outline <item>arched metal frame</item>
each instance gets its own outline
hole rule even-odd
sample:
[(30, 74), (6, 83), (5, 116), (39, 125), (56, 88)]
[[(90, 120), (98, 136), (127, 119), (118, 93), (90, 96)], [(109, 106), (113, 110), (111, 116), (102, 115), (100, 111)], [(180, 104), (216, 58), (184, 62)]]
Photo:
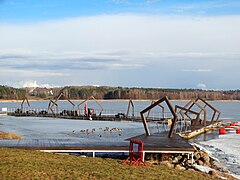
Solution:
[[(162, 117), (164, 120), (164, 111), (165, 109), (163, 108), (165, 107), (159, 104), (158, 105), (162, 110)], [(148, 119), (150, 115), (151, 112), (151, 108), (148, 112), (146, 119)], [(151, 104), (154, 104), (156, 102), (154, 101), (153, 100)]]
[[(219, 122), (218, 121), (220, 117), (221, 112), (215, 108), (210, 104), (203, 99), (198, 97), (195, 100), (191, 100), (183, 107), (187, 109), (186, 113), (185, 111), (186, 116), (189, 111), (190, 113), (190, 111), (194, 106), (195, 105), (196, 105), (202, 110), (198, 113), (202, 114), (200, 113), (204, 112), (204, 126), (206, 126), (206, 116), (207, 110), (206, 112), (206, 107), (209, 107), (213, 112), (213, 116), (212, 114), (211, 122), (209, 123), (213, 124), (214, 122), (214, 121), (216, 114), (218, 114), (216, 118), (215, 122)], [(200, 101), (204, 103), (206, 105), (203, 107), (197, 102)], [(196, 124), (195, 125), (196, 127)]]
[[(185, 112), (188, 112), (196, 115), (196, 117), (194, 125), (194, 129), (196, 128), (197, 122), (201, 121), (200, 120), (200, 117), (202, 110), (199, 112), (198, 112), (191, 110), (187, 109), (187, 108), (176, 105), (175, 106), (175, 111), (177, 114), (179, 108), (180, 110), (179, 112), (181, 116), (185, 123), (186, 123), (186, 118), (184, 117), (184, 113), (192, 122), (192, 118)], [(181, 112), (186, 111), (183, 113)]]
[(134, 116), (134, 104), (132, 100), (130, 98), (128, 105), (126, 116), (126, 118), (128, 118), (130, 109), (131, 106), (132, 108), (132, 119)]
[(167, 105), (173, 116), (172, 123), (168, 136), (170, 139), (173, 135), (174, 129), (176, 124), (177, 118), (177, 116), (174, 109), (171, 104), (167, 97), (168, 96), (166, 96), (162, 98), (152, 104), (140, 112), (143, 123), (145, 130), (147, 136), (150, 136), (151, 135), (149, 130), (147, 121), (145, 116), (143, 115), (147, 112), (160, 104), (160, 103), (165, 102), (166, 102)]
[(26, 94), (21, 104), (21, 111), (23, 114), (24, 108), (24, 103), (26, 100), (26, 102), (28, 106), (28, 111), (30, 111), (31, 107), (27, 97)]
[(78, 105), (78, 115), (80, 115), (80, 107), (81, 105), (89, 100), (92, 100), (90, 99), (94, 100), (101, 109), (100, 114), (99, 112), (99, 116), (101, 116), (103, 109), (103, 108), (99, 102), (97, 101), (98, 100), (93, 97), (95, 96), (90, 96), (90, 97), (86, 99), (80, 103)]
[[(55, 101), (51, 100), (50, 100), (49, 104), (48, 111), (51, 110), (52, 114), (55, 115), (58, 114), (58, 105), (56, 104), (59, 99), (63, 96), (67, 101), (68, 99), (68, 101), (72, 106), (72, 111), (76, 110), (75, 109), (75, 104), (68, 98), (64, 96), (63, 92), (61, 92), (58, 96), (56, 100)], [(54, 113), (53, 108), (55, 105), (56, 107), (56, 112), (57, 110), (56, 114)], [(51, 104), (52, 102), (52, 106)]]

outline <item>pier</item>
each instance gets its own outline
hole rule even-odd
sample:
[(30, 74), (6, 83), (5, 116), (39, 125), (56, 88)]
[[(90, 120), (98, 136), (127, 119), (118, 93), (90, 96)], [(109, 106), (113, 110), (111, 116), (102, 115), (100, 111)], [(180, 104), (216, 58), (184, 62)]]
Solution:
[[(38, 150), (46, 152), (63, 153), (92, 153), (93, 158), (98, 153), (107, 153), (114, 152), (127, 153), (129, 152), (128, 141), (130, 139), (142, 140), (145, 144), (143, 152), (145, 157), (145, 153), (181, 153), (191, 155), (192, 157), (195, 150), (191, 144), (185, 139), (188, 139), (205, 132), (210, 129), (218, 127), (220, 124), (219, 118), (221, 113), (203, 99), (199, 98), (191, 100), (183, 107), (176, 105), (174, 108), (166, 96), (153, 102), (139, 113), (139, 115), (135, 114), (134, 102), (130, 99), (129, 101), (126, 113), (105, 113), (101, 104), (92, 96), (82, 101), (77, 106), (69, 99), (66, 100), (71, 104), (71, 110), (65, 110), (59, 111), (58, 100), (63, 96), (62, 92), (55, 100), (50, 100), (47, 110), (36, 111), (31, 109), (29, 101), (26, 96), (21, 104), (21, 108), (7, 114), (11, 116), (22, 117), (37, 117), (58, 118), (75, 120), (100, 121), (125, 121), (142, 122), (145, 130), (145, 134), (127, 138), (124, 142), (119, 143), (116, 141), (98, 143), (90, 145), (88, 143), (84, 144), (75, 138), (65, 139), (58, 138), (54, 139), (23, 139), (12, 141), (5, 141), (5, 143), (1, 143), (3, 147), (14, 147), (18, 148)], [(164, 131), (157, 133), (152, 133), (149, 128), (149, 123), (153, 122), (166, 127)], [(101, 110), (97, 112), (92, 108), (87, 108), (86, 102), (90, 100), (94, 101)], [(210, 121), (207, 121), (207, 112), (206, 107), (213, 111)], [(157, 107), (158, 115), (159, 116), (155, 117), (152, 114), (152, 110)], [(24, 110), (24, 102), (27, 102), (27, 110)]]
[[(64, 140), (56, 140), (52, 139), (42, 140), (36, 140), (22, 139), (9, 142), (5, 141), (5, 143), (0, 142), (2, 147), (14, 148), (32, 150), (37, 150), (45, 152), (60, 153), (92, 153), (92, 156), (95, 157), (97, 153), (128, 153), (129, 151), (128, 142), (128, 138), (125, 143), (118, 144), (117, 142), (114, 144), (111, 143), (102, 145), (87, 146), (83, 146), (80, 141), (70, 140), (67, 142)], [(169, 153), (167, 154), (176, 153), (187, 154), (192, 158), (195, 150), (192, 145), (189, 144), (188, 141), (182, 138), (177, 135), (174, 135), (174, 138), (170, 138), (164, 133), (159, 134), (152, 134), (151, 136), (147, 136), (144, 134), (130, 138), (144, 141), (144, 157), (146, 153)]]
[[(175, 105), (174, 108), (171, 103), (166, 96), (156, 101), (152, 101), (152, 103), (138, 114), (136, 116), (135, 110), (134, 103), (130, 98), (128, 105), (126, 113), (122, 112), (114, 113), (109, 111), (105, 111), (103, 107), (99, 102), (99, 101), (92, 96), (86, 99), (81, 101), (77, 106), (61, 92), (54, 101), (54, 99), (50, 100), (47, 110), (32, 110), (30, 104), (26, 95), (24, 99), (21, 104), (21, 107), (12, 112), (8, 112), (8, 115), (12, 116), (21, 117), (29, 116), (30, 117), (36, 117), (59, 118), (77, 120), (111, 121), (125, 121), (142, 122), (146, 133), (149, 137), (151, 134), (148, 128), (148, 123), (151, 122), (157, 123), (170, 128), (168, 135), (169, 138), (173, 136), (173, 133), (176, 133), (188, 138), (194, 137), (196, 135), (203, 133), (212, 128), (215, 128), (221, 125), (219, 120), (221, 112), (215, 108), (205, 100), (201, 98), (192, 99), (184, 106)], [(69, 102), (71, 106), (71, 110), (66, 109), (59, 112), (59, 108), (58, 101), (62, 98)], [(100, 110), (96, 111), (92, 108), (87, 107), (87, 101), (91, 100), (96, 103)], [(157, 108), (157, 116), (152, 116), (152, 110)], [(208, 114), (210, 109), (211, 119), (207, 121), (207, 112)], [(24, 103), (27, 103), (27, 109), (24, 109)], [(165, 112), (167, 108), (168, 112)], [(74, 108), (77, 107), (77, 110)]]

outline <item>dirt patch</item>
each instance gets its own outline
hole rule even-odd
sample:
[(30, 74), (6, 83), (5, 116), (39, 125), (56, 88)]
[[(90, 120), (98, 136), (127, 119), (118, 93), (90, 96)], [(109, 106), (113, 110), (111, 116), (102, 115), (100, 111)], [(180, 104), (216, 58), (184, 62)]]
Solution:
[(0, 139), (21, 139), (22, 137), (23, 136), (13, 133), (9, 133), (0, 131)]

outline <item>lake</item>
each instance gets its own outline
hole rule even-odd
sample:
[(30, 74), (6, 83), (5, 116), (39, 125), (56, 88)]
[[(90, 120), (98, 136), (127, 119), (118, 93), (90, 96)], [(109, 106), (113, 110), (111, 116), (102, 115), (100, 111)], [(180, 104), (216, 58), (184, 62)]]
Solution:
[[(7, 146), (18, 147), (31, 145), (34, 146), (57, 146), (61, 145), (68, 146), (85, 146), (89, 147), (94, 146), (128, 146), (127, 138), (142, 134), (144, 133), (143, 123), (122, 121), (123, 122), (103, 121), (75, 120), (71, 120), (55, 118), (29, 117), (22, 117), (0, 116), (0, 131), (10, 132), (20, 134), (24, 136), (24, 138), (20, 140), (0, 140), (0, 146)], [(225, 135), (219, 135), (217, 130), (210, 134), (205, 134), (197, 137), (193, 141), (203, 146), (210, 151), (234, 173), (239, 176), (240, 160), (240, 156), (238, 152), (240, 148), (240, 135), (232, 133)], [(229, 121), (240, 121), (240, 102), (236, 101), (232, 102), (223, 102), (208, 102), (221, 112), (220, 120)], [(99, 101), (104, 110), (103, 113), (109, 114), (126, 113), (128, 104), (128, 101)], [(135, 115), (139, 117), (139, 112), (151, 104), (151, 101), (134, 101)], [(31, 107), (37, 111), (47, 109), (49, 101), (30, 101)], [(13, 111), (20, 107), (21, 103), (9, 102), (0, 102), (0, 110), (7, 107), (9, 111)], [(150, 131), (153, 132), (159, 132), (167, 129), (155, 123), (149, 123)], [(70, 103), (66, 101), (59, 101), (58, 104), (60, 111), (64, 109), (70, 110), (72, 108)], [(96, 102), (92, 101), (88, 101), (86, 106), (93, 108), (96, 113), (100, 112), (100, 108)], [(174, 107), (176, 104), (181, 106), (185, 105), (188, 101), (170, 101)], [(152, 111), (152, 116), (159, 116), (161, 109), (157, 108)], [(75, 108), (77, 111), (77, 105), (82, 101), (72, 101), (76, 104)], [(208, 109), (208, 118), (211, 118), (212, 112)], [(80, 107), (83, 112), (83, 105)], [(25, 104), (24, 108), (27, 108), (26, 103)]]

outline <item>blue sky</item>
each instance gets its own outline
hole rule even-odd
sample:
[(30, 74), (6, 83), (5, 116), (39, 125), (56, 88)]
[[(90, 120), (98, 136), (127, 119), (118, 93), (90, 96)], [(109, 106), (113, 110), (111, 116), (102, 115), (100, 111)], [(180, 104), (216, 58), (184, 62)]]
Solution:
[(50, 86), (79, 85), (103, 85), (137, 87), (184, 88), (221, 89), (239, 89), (240, 63), (240, 1), (235, 0), (198, 0), (194, 1), (186, 0), (181, 1), (153, 0), (72, 0), (0, 0), (0, 84), (18, 87), (29, 85)]
[(72, 1), (67, 0), (0, 0), (0, 7), (1, 13), (0, 20), (6, 22), (10, 21), (17, 22), (27, 22), (54, 19), (69, 18), (73, 17), (98, 15), (105, 14), (128, 13), (142, 13), (147, 14), (170, 15), (213, 15), (211, 16), (220, 15), (234, 15), (240, 13), (240, 2), (237, 0), (196, 0), (194, 1), (188, 0), (119, 0), (70, 0)]

